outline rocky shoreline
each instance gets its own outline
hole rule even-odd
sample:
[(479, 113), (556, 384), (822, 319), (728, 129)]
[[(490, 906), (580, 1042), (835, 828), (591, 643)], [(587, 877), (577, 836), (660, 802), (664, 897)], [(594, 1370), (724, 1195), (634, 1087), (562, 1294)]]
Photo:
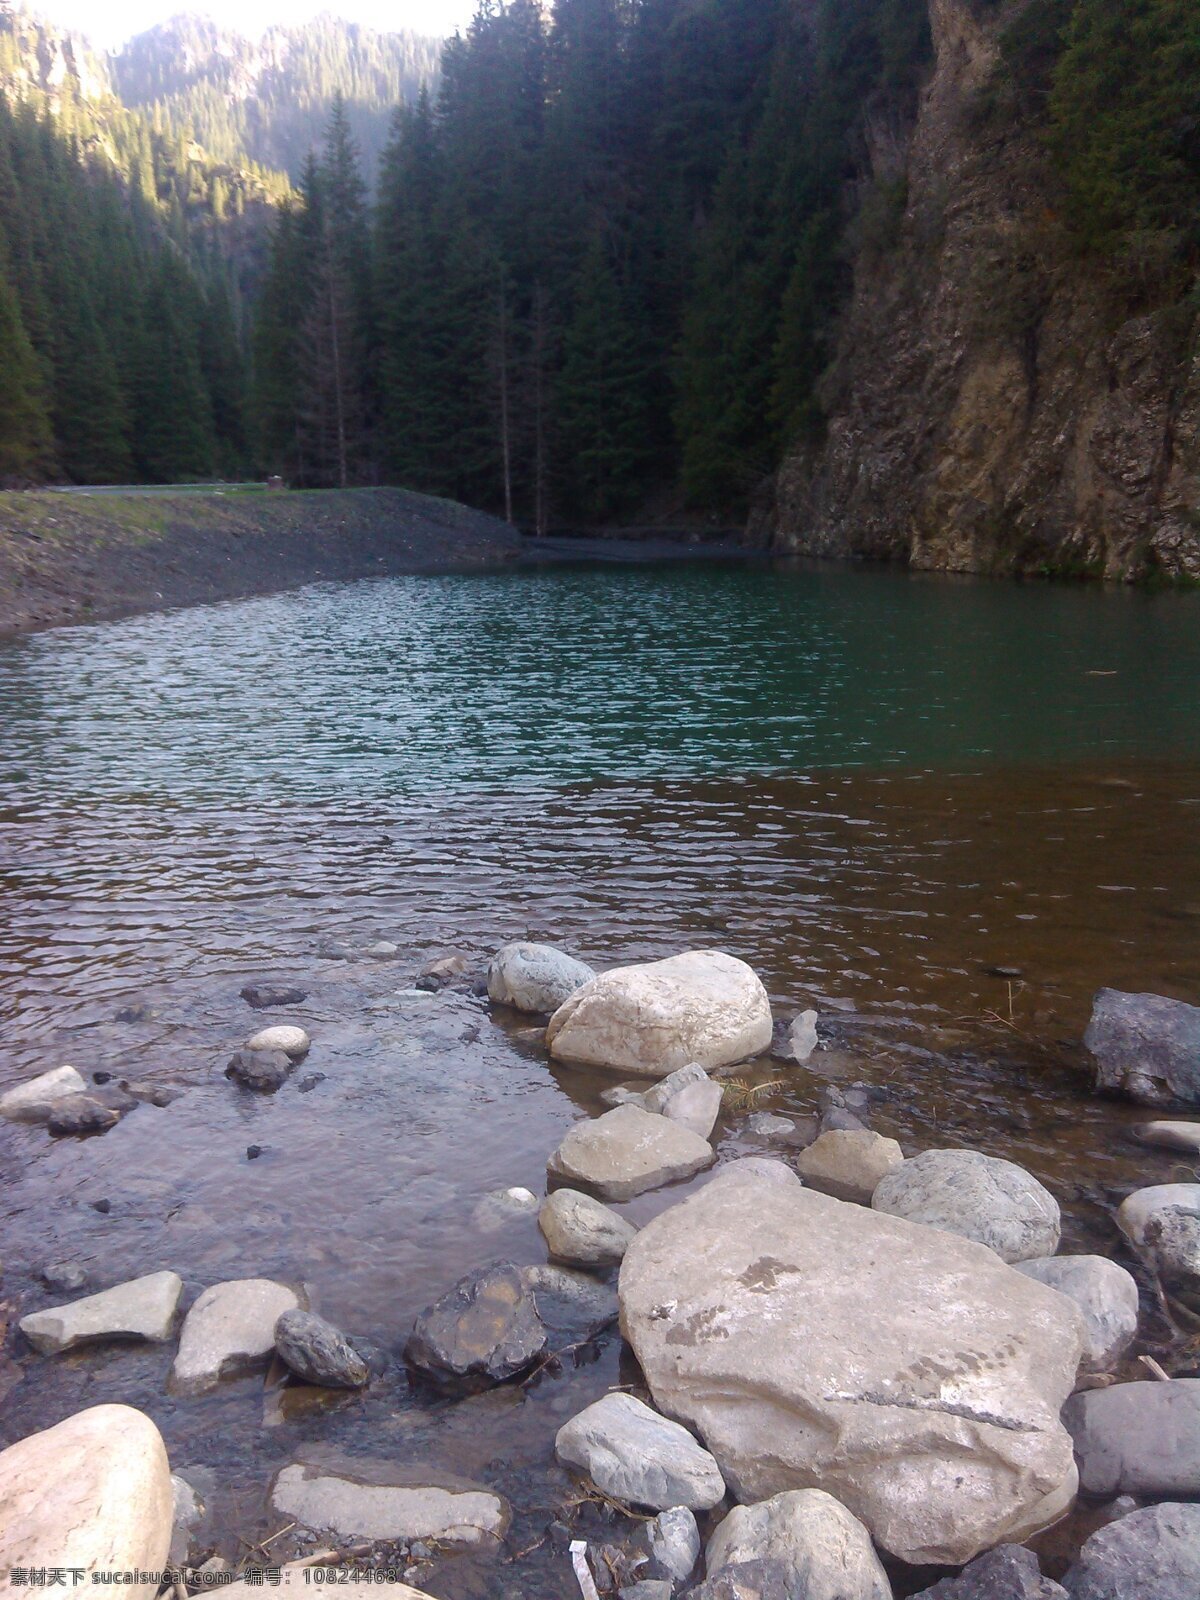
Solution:
[(397, 489), (285, 492), (231, 489), (227, 491), (11, 492), (0, 494), (0, 634), (266, 593), (311, 582), (475, 568), (515, 560), (523, 545), (519, 534), (500, 520), (455, 503)]
[[(1134, 1272), (1102, 1255), (1060, 1255), (1060, 1201), (1027, 1170), (978, 1148), (905, 1149), (872, 1129), (869, 1085), (822, 1091), (812, 1119), (748, 1112), (770, 1154), (733, 1159), (639, 1227), (615, 1206), (715, 1167), (714, 1128), (738, 1106), (746, 1062), (766, 1058), (802, 1077), (821, 1048), (821, 1019), (810, 1011), (779, 1023), (752, 968), (708, 949), (599, 973), (552, 945), (518, 942), (495, 953), (483, 979), (460, 954), (426, 963), (415, 991), (465, 990), (544, 1026), (544, 1052), (556, 1071), (587, 1067), (613, 1074), (603, 1113), (575, 1122), (547, 1158), (545, 1196), (514, 1187), (484, 1197), (475, 1215), (482, 1234), (535, 1215), (549, 1260), (539, 1266), (495, 1259), (439, 1291), (412, 1326), (349, 1335), (309, 1308), (309, 1286), (252, 1276), (208, 1284), (184, 1311), (184, 1279), (164, 1270), (21, 1315), (17, 1357), (51, 1362), (114, 1340), (177, 1345), (167, 1385), (173, 1393), (216, 1398), (230, 1377), (266, 1370), (270, 1385), (365, 1391), (400, 1360), (413, 1383), (452, 1408), (566, 1367), (618, 1323), (636, 1375), (565, 1419), (545, 1444), (578, 1487), (536, 1543), (555, 1549), (555, 1589), (525, 1590), (506, 1497), (486, 1481), (315, 1463), (301, 1451), (263, 1487), (278, 1530), (235, 1568), (213, 1553), (202, 1482), (172, 1475), (161, 1433), (141, 1409), (102, 1401), (0, 1452), (0, 1565), (14, 1586), (50, 1588), (44, 1569), (129, 1570), (144, 1600), (168, 1583), (179, 1599), (221, 1582), (239, 1592), (281, 1566), (288, 1586), (328, 1579), (405, 1599), (452, 1593), (463, 1551), (491, 1563), (488, 1595), (728, 1600), (1194, 1600), (1200, 1580), (1200, 1386), (1192, 1347), (1200, 1289), (1200, 1183), (1154, 1184), (1126, 1196), (1117, 1218)], [(1157, 1107), (1200, 1104), (1200, 1008), (1155, 996), (1099, 991), (1087, 1037), (1099, 1088)], [(62, 1066), (0, 1096), (0, 1115), (65, 1139), (103, 1136), (138, 1098)], [(273, 1015), (232, 1054), (229, 1094), (274, 1095), (302, 1069), (313, 1040), (285, 1015), (307, 997), (296, 984), (256, 981), (241, 991), (247, 1006)], [(1091, 1526), (1048, 1574), (1026, 1543), (1079, 1503)], [(1179, 1119), (1142, 1124), (1142, 1144), (1200, 1156), (1200, 1122)], [(1170, 1371), (1140, 1348), (1143, 1292), (1177, 1335)], [(63, 1295), (86, 1281), (70, 1261), (44, 1265), (42, 1282)]]

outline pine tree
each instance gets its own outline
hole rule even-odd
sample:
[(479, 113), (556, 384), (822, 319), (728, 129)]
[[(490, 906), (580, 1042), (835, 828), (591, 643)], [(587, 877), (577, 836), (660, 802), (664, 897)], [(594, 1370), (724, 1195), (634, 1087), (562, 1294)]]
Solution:
[(42, 375), (33, 347), (23, 326), (17, 294), (4, 276), (0, 274), (0, 395), (0, 483), (36, 479), (42, 475), (50, 463), (53, 447), (50, 417), (43, 388)]

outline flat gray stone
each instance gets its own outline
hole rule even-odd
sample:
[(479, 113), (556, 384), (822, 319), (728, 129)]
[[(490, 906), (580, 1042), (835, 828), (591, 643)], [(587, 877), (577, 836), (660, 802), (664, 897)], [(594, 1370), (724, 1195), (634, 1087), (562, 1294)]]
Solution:
[(706, 1511), (721, 1502), (726, 1488), (715, 1459), (683, 1427), (661, 1416), (631, 1395), (610, 1392), (561, 1427), (554, 1443), (559, 1460), (586, 1473), (605, 1494), (623, 1502), (664, 1510), (677, 1506)]
[(1092, 1015), (1083, 1041), (1097, 1063), (1096, 1086), (1100, 1090), (1118, 1091), (1145, 1105), (1200, 1104), (1200, 1007), (1158, 995), (1101, 989), (1094, 998)]
[(369, 1364), (339, 1329), (310, 1311), (295, 1309), (284, 1312), (277, 1320), (274, 1331), (275, 1348), (279, 1356), (293, 1373), (308, 1383), (322, 1386), (353, 1389), (365, 1386), (370, 1378)]
[(797, 1170), (807, 1183), (839, 1199), (869, 1205), (876, 1188), (883, 1178), (903, 1164), (904, 1156), (898, 1142), (867, 1129), (853, 1130), (831, 1130), (824, 1132), (796, 1157)]
[(503, 1263), (464, 1277), (442, 1298), (419, 1315), (404, 1351), (406, 1361), (440, 1382), (474, 1384), (499, 1383), (527, 1369), (541, 1355), (547, 1344), (547, 1329), (537, 1313), (533, 1297), (515, 1266)]
[(1080, 1370), (1089, 1373), (1109, 1372), (1131, 1345), (1138, 1329), (1139, 1299), (1137, 1284), (1131, 1274), (1110, 1259), (1092, 1255), (1042, 1257), (1015, 1263), (1016, 1270), (1062, 1293), (1075, 1303), (1083, 1318), (1085, 1340)]
[(498, 1495), (484, 1488), (363, 1482), (308, 1464), (296, 1463), (281, 1469), (271, 1491), (271, 1506), (280, 1516), (289, 1518), (314, 1531), (328, 1533), (342, 1539), (415, 1540), (470, 1546), (493, 1546), (503, 1538), (510, 1517), (507, 1503)]
[(303, 1003), (307, 998), (307, 991), (296, 986), (266, 981), (260, 981), (245, 985), (240, 992), (243, 999), (254, 1009), (265, 1009), (298, 1005)]
[(1200, 1494), (1200, 1379), (1174, 1379), (1170, 1381), (1135, 1381), (1073, 1395), (1064, 1408), (1063, 1420), (1072, 1435), (1080, 1468), (1081, 1487), (1098, 1496), (1129, 1494), (1145, 1497)]
[(726, 1567), (736, 1568), (750, 1561), (765, 1560), (786, 1570), (789, 1595), (799, 1600), (892, 1600), (891, 1585), (874, 1550), (868, 1530), (840, 1502), (818, 1488), (784, 1492), (760, 1503), (735, 1507), (719, 1525), (707, 1544), (706, 1567), (710, 1579)]
[(490, 1000), (533, 1014), (548, 1014), (553, 1012), (581, 987), (595, 976), (593, 969), (553, 946), (525, 941), (518, 941), (505, 946), (494, 955), (488, 967), (487, 987)]
[(293, 1289), (276, 1281), (259, 1278), (227, 1281), (203, 1290), (185, 1317), (171, 1378), (178, 1390), (197, 1392), (215, 1386), (222, 1377), (243, 1372), (265, 1363), (275, 1349), (275, 1324), (284, 1311), (300, 1307), (300, 1300)]
[(549, 1176), (592, 1191), (604, 1199), (625, 1201), (641, 1193), (690, 1176), (711, 1164), (715, 1158), (711, 1145), (681, 1125), (627, 1103), (599, 1117), (574, 1124), (547, 1165)]
[(1062, 1580), (1070, 1600), (1195, 1600), (1200, 1593), (1200, 1504), (1165, 1503), (1133, 1512), (1093, 1534), (1083, 1545), (1079, 1558)]
[(1046, 1188), (1028, 1172), (1013, 1163), (967, 1150), (934, 1148), (906, 1161), (879, 1182), (871, 1202), (875, 1210), (970, 1239), (989, 1247), (1008, 1263), (1054, 1254), (1060, 1241), (1061, 1219), (1058, 1203)]
[(186, 1560), (194, 1531), (203, 1519), (205, 1508), (203, 1501), (191, 1483), (181, 1475), (172, 1473), (170, 1481), (173, 1495), (173, 1507), (171, 1540), (167, 1559), (170, 1566), (181, 1566)]
[(688, 1600), (796, 1600), (787, 1568), (783, 1563), (767, 1559), (758, 1559), (748, 1562), (728, 1566), (690, 1591)]
[(45, 1122), (55, 1104), (68, 1097), (85, 1093), (88, 1087), (84, 1079), (73, 1066), (61, 1066), (9, 1090), (0, 1097), (0, 1116), (10, 1121)]
[(564, 1188), (553, 1191), (542, 1203), (538, 1213), (538, 1223), (552, 1258), (587, 1266), (604, 1266), (618, 1264), (637, 1230), (633, 1225), (593, 1197), (574, 1190)]
[(20, 1319), (19, 1327), (36, 1349), (43, 1354), (59, 1353), (80, 1344), (107, 1339), (129, 1339), (160, 1343), (170, 1339), (183, 1286), (181, 1278), (172, 1271), (162, 1271), (133, 1280), (68, 1304), (31, 1313)]

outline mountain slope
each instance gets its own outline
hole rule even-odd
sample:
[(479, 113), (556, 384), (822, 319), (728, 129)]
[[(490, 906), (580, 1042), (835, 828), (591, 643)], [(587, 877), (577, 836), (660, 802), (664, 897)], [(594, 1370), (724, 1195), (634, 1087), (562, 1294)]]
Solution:
[(189, 135), (222, 160), (246, 157), (298, 179), (306, 156), (320, 138), (337, 92), (344, 97), (351, 130), (361, 149), (367, 174), (372, 177), (396, 106), (414, 100), (422, 83), (433, 83), (438, 69), (440, 41), (406, 31), (382, 33), (327, 15), (300, 26), (271, 28), (257, 44), (200, 16), (181, 14), (131, 40), (106, 63), (123, 103), (149, 114), (159, 126)]

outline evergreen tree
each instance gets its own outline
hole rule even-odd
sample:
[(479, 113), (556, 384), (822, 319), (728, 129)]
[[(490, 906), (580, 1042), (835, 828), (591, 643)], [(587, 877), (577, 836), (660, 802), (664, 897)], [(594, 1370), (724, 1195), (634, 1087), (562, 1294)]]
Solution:
[(22, 323), (18, 296), (4, 275), (0, 273), (0, 409), (0, 482), (36, 479), (47, 469), (53, 446), (49, 413), (43, 388), (42, 375), (35, 352)]

